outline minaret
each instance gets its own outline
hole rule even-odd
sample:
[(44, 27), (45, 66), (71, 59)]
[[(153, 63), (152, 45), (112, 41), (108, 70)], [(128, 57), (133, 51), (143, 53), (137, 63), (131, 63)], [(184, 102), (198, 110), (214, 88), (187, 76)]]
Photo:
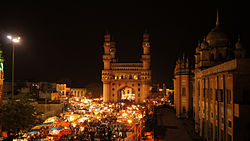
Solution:
[(2, 50), (0, 50), (0, 108), (2, 105), (2, 99), (3, 87), (4, 73), (3, 64), (4, 60), (2, 56)]
[(150, 49), (149, 34), (147, 33), (147, 29), (143, 35), (143, 40), (142, 44), (143, 50), (142, 60), (143, 64), (143, 69), (147, 70), (150, 69), (150, 64), (151, 60), (150, 57), (151, 59), (150, 53)]
[(149, 95), (149, 85), (151, 81), (151, 74), (150, 65), (151, 61), (150, 48), (149, 35), (146, 30), (144, 34), (143, 35), (143, 40), (142, 44), (143, 50), (142, 59), (143, 69), (141, 77), (142, 76), (143, 76), (142, 85), (142, 91), (140, 91), (144, 94), (140, 97), (141, 100), (139, 101), (142, 101), (148, 97)]
[(216, 27), (220, 26), (219, 25), (219, 12), (217, 8), (217, 14)]
[(104, 53), (103, 58), (104, 66), (104, 70), (102, 72), (103, 89), (103, 102), (110, 102), (110, 98), (111, 84), (110, 80), (111, 78), (111, 72), (110, 74), (111, 66), (112, 57), (111, 54), (111, 45), (112, 47), (111, 42), (112, 44), (111, 39), (111, 37), (109, 33), (107, 33), (104, 37)]
[(116, 45), (113, 38), (112, 37), (112, 42), (110, 42), (110, 53), (112, 60), (112, 62), (116, 62), (118, 60), (115, 58), (116, 50), (116, 46), (114, 45)]
[(246, 50), (244, 49), (240, 40), (240, 35), (238, 35), (238, 40), (235, 45), (235, 49), (234, 54), (235, 52), (235, 58), (240, 59), (240, 58), (244, 58), (246, 53)]
[(103, 58), (104, 66), (104, 70), (109, 70), (110, 68), (110, 63), (112, 58), (111, 57), (110, 51), (111, 47), (111, 38), (110, 34), (107, 34), (103, 37), (105, 38), (104, 47), (104, 53)]

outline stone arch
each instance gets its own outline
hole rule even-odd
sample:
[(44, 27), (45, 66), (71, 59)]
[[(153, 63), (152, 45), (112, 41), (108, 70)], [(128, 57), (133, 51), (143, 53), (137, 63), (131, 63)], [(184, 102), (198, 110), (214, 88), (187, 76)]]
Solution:
[(127, 100), (131, 101), (135, 101), (136, 97), (136, 92), (135, 88), (132, 87), (127, 85), (122, 85), (124, 86), (120, 86), (117, 91), (118, 102), (119, 101)]

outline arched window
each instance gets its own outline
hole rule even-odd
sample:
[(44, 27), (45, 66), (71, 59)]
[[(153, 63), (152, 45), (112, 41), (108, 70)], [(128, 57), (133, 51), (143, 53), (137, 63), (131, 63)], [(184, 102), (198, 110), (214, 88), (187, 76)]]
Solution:
[(218, 56), (218, 60), (222, 60), (222, 53), (219, 53)]
[(214, 61), (214, 54), (212, 54), (214, 53), (210, 54), (210, 61)]

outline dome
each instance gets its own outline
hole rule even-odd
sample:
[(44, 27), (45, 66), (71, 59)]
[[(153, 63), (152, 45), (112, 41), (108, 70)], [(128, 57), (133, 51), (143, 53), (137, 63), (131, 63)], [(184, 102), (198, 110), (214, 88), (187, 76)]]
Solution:
[(206, 38), (206, 41), (209, 43), (207, 44), (214, 46), (212, 45), (220, 44), (221, 46), (221, 43), (228, 43), (230, 41), (228, 36), (224, 31), (223, 29), (218, 26), (217, 26), (211, 30), (208, 34)]

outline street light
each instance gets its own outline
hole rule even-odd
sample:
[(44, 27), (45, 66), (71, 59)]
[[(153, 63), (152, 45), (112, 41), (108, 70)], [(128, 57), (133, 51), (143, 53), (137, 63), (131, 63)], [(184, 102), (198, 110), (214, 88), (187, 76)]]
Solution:
[(7, 35), (7, 37), (11, 42), (13, 50), (12, 59), (12, 99), (14, 99), (14, 52), (15, 46), (14, 45), (19, 43), (21, 38), (17, 36), (15, 36)]

